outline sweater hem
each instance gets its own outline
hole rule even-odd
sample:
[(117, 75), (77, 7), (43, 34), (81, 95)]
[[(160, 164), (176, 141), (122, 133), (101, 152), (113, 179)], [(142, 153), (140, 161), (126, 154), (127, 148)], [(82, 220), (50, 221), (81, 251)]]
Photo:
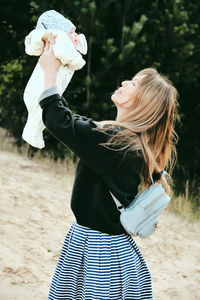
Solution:
[(106, 234), (111, 235), (116, 235), (114, 236), (118, 235), (121, 236), (125, 235), (129, 235), (125, 230), (119, 233), (120, 232), (109, 231), (109, 232), (106, 230), (102, 230), (97, 227), (98, 226), (93, 226), (86, 224), (82, 224), (84, 223), (76, 220), (76, 223), (79, 225), (87, 228), (93, 230)]

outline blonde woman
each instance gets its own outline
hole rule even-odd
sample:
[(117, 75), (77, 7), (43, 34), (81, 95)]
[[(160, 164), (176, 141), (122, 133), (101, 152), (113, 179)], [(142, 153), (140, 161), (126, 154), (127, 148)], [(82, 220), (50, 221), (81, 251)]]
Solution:
[(71, 200), (71, 208), (75, 216), (76, 220), (67, 233), (56, 268), (51, 285), (48, 299), (77, 299), (97, 300), (104, 299), (123, 300), (132, 299), (153, 299), (151, 276), (142, 254), (132, 237), (126, 233), (120, 222), (120, 213), (117, 209), (110, 192), (126, 207), (136, 195), (141, 180), (146, 187), (150, 184), (150, 175), (153, 174), (155, 180), (161, 180), (167, 192), (171, 191), (166, 179), (160, 177), (160, 172), (164, 169), (170, 169), (176, 153), (175, 148), (176, 134), (174, 130), (174, 122), (177, 104), (177, 92), (172, 83), (153, 69), (145, 69), (134, 76), (131, 80), (123, 81), (120, 88), (115, 91), (111, 98), (117, 109), (116, 120), (112, 121), (95, 122), (93, 119), (71, 113), (64, 99), (58, 94), (56, 86), (56, 72), (59, 67), (59, 61), (55, 59), (52, 50), (53, 38), (51, 43), (47, 42), (44, 52), (39, 61), (43, 70), (45, 78), (45, 89), (40, 98), (40, 105), (43, 110), (43, 121), (48, 130), (59, 140), (80, 158), (76, 171)]

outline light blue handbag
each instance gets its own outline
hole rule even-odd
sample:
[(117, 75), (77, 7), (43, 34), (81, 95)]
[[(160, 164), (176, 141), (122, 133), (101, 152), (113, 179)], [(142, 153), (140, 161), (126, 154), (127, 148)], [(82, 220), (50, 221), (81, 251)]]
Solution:
[[(151, 176), (152, 183), (150, 187), (145, 190), (132, 200), (128, 207), (124, 208), (114, 195), (110, 192), (115, 202), (120, 213), (120, 221), (127, 233), (133, 236), (138, 236), (142, 238), (145, 238), (149, 236), (156, 230), (158, 223), (157, 217), (164, 209), (168, 204), (171, 199), (169, 195), (167, 195), (161, 183), (155, 185), (152, 176)], [(164, 170), (161, 176), (167, 174)]]

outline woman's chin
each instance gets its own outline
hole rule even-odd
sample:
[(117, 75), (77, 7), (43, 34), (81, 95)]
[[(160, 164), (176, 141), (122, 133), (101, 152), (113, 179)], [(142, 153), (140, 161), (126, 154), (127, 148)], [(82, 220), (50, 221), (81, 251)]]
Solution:
[(115, 92), (113, 95), (112, 93), (111, 99), (114, 103), (116, 99), (116, 97)]

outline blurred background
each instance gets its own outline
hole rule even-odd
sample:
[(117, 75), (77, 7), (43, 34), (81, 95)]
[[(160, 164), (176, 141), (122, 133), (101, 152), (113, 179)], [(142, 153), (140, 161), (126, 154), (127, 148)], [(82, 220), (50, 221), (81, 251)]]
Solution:
[[(122, 1), (112, 0), (91, 1), (89, 0), (75, 1), (57, 0), (29, 1), (1, 0), (0, 23), (0, 127), (6, 129), (5, 134), (12, 137), (13, 145), (17, 146), (19, 153), (25, 144), (21, 136), (27, 117), (27, 112), (23, 100), (23, 91), (38, 59), (25, 54), (24, 47), (24, 39), (35, 26), (39, 15), (48, 9), (54, 9), (70, 19), (77, 26), (77, 33), (84, 33), (88, 42), (88, 53), (85, 57), (86, 64), (84, 68), (76, 72), (64, 95), (70, 107), (72, 112), (88, 116), (96, 120), (115, 119), (116, 110), (110, 99), (111, 94), (123, 79), (129, 79), (142, 68), (153, 67), (168, 77), (174, 84), (179, 92), (180, 114), (181, 119), (176, 127), (179, 137), (179, 142), (177, 146), (178, 156), (178, 162), (173, 173), (175, 182), (174, 193), (178, 195), (183, 195), (191, 204), (191, 208), (196, 216), (200, 214), (200, 135), (199, 131), (200, 107), (200, 5), (200, 1), (172, 0), (126, 0)], [(68, 158), (77, 159), (45, 130), (46, 148), (42, 151), (28, 145), (28, 155), (32, 157), (39, 152), (44, 156), (47, 152), (54, 160)]]

